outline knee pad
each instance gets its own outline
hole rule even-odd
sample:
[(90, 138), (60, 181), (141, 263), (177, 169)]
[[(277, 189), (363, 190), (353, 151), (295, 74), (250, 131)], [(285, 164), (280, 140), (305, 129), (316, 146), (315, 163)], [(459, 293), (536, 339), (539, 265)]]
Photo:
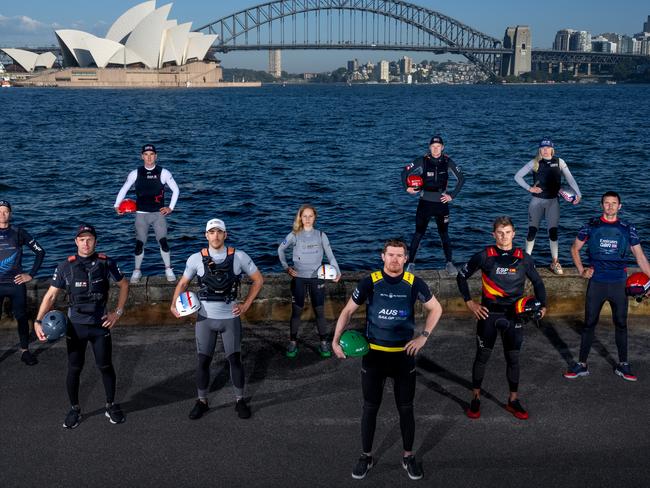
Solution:
[(170, 249), (169, 248), (168, 243), (166, 238), (162, 238), (159, 242), (160, 249), (164, 252), (169, 252)]
[(204, 369), (209, 369), (210, 364), (212, 360), (212, 356), (208, 356), (203, 354), (198, 354), (198, 364), (199, 368)]
[(558, 239), (558, 228), (556, 227), (552, 227), (553, 228), (549, 228), (548, 232), (549, 238), (551, 241), (557, 241)]
[(144, 246), (144, 242), (139, 240), (136, 240), (135, 251), (135, 255), (137, 256), (142, 254), (143, 252)]
[(303, 307), (298, 306), (294, 303), (293, 305), (292, 303), (292, 318), (297, 318), (299, 319), (302, 313), (303, 309)]
[(529, 241), (534, 241), (538, 230), (538, 228), (530, 226), (528, 230), (527, 239)]
[(240, 367), (242, 363), (241, 360), (241, 354), (240, 352), (236, 352), (231, 354), (226, 358), (232, 368), (233, 366), (238, 367)]
[(107, 364), (109, 365), (98, 365), (98, 369), (103, 373), (110, 373), (113, 369), (113, 365), (111, 364)]
[(376, 415), (380, 407), (380, 405), (364, 401), (363, 408), (364, 411), (369, 414), (373, 414)]
[(404, 415), (405, 414), (412, 414), (413, 412), (414, 406), (413, 408), (413, 403), (408, 403), (410, 404), (401, 404), (397, 406), (400, 416)]
[(510, 351), (506, 351), (505, 355), (506, 355), (507, 364), (515, 366), (519, 364), (519, 361), (520, 351), (516, 350), (512, 350)]
[(68, 368), (68, 375), (71, 375), (75, 377), (80, 377), (81, 373), (82, 373), (83, 365), (80, 366), (76, 365), (69, 365)]

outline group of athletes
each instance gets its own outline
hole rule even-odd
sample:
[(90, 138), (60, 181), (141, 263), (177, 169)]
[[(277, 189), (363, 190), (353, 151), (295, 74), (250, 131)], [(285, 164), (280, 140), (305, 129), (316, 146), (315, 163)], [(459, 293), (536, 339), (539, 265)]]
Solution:
[[(308, 296), (315, 313), (321, 357), (347, 357), (339, 342), (357, 308), (366, 304), (365, 336), (370, 350), (361, 360), (363, 407), (361, 422), (362, 453), (351, 474), (356, 479), (364, 478), (373, 465), (372, 445), (386, 378), (392, 378), (403, 443), (402, 465), (411, 479), (420, 479), (424, 474), (414, 455), (415, 420), (413, 404), (416, 383), (415, 358), (440, 320), (442, 307), (424, 280), (414, 275), (415, 256), (431, 218), (435, 218), (446, 261), (445, 271), (456, 276), (459, 292), (477, 321), (476, 351), (472, 368), (472, 396), (465, 414), (472, 419), (480, 418), (480, 394), (486, 366), (499, 334), (503, 345), (509, 394), (506, 408), (516, 419), (528, 419), (528, 414), (518, 397), (520, 371), (519, 357), (523, 339), (523, 321), (518, 314), (526, 279), (531, 280), (540, 318), (546, 314), (546, 292), (531, 255), (541, 219), (546, 218), (552, 258), (551, 271), (563, 274), (558, 258), (559, 195), (563, 176), (578, 203), (582, 195), (564, 160), (555, 156), (552, 140), (541, 140), (536, 157), (519, 170), (514, 179), (531, 194), (526, 245), (523, 250), (514, 246), (515, 225), (507, 215), (493, 221), (493, 243), (472, 256), (458, 271), (453, 263), (449, 232), (449, 204), (459, 193), (465, 181), (461, 170), (445, 152), (442, 138), (437, 135), (430, 139), (429, 151), (405, 167), (400, 176), (407, 193), (420, 196), (416, 214), (416, 229), (409, 247), (401, 240), (387, 240), (381, 252), (383, 267), (362, 279), (339, 315), (331, 342), (324, 311), (325, 281), (316, 276), (325, 256), (336, 272), (335, 282), (342, 276), (326, 234), (315, 227), (318, 211), (311, 205), (300, 206), (291, 231), (277, 248), (280, 264), (291, 277), (292, 308), (286, 357), (296, 358), (301, 317)], [(97, 230), (84, 222), (75, 233), (76, 253), (58, 264), (34, 320), (34, 332), (41, 342), (47, 339), (41, 324), (62, 291), (67, 293), (68, 307), (66, 337), (68, 364), (66, 387), (71, 405), (62, 426), (72, 430), (80, 423), (79, 383), (89, 342), (106, 392), (106, 416), (114, 425), (125, 421), (124, 413), (115, 401), (116, 375), (112, 360), (111, 330), (123, 314), (130, 284), (114, 260), (96, 250)], [(245, 374), (241, 358), (242, 327), (240, 317), (250, 308), (265, 280), (248, 253), (225, 245), (228, 236), (225, 221), (214, 217), (204, 226), (207, 246), (189, 257), (171, 299), (170, 312), (179, 318), (176, 302), (196, 276), (200, 306), (195, 326), (197, 358), (197, 398), (188, 416), (195, 421), (208, 411), (209, 370), (219, 334), (221, 336), (235, 394), (235, 410), (240, 418), (250, 418), (251, 411), (245, 400)], [(568, 380), (589, 374), (587, 360), (603, 303), (611, 303), (619, 362), (613, 371), (625, 380), (636, 381), (627, 357), (627, 255), (630, 250), (643, 273), (650, 277), (650, 268), (634, 226), (618, 218), (622, 200), (616, 192), (608, 191), (601, 198), (602, 213), (580, 229), (570, 251), (579, 275), (589, 280), (578, 361), (563, 374)], [(153, 227), (169, 282), (177, 281), (171, 266), (166, 220), (176, 204), (180, 192), (170, 172), (158, 165), (156, 147), (147, 143), (140, 152), (144, 164), (129, 174), (114, 203), (117, 214), (124, 214), (122, 204), (129, 190), (134, 186), (137, 201), (135, 263), (130, 283), (136, 283), (142, 278), (141, 267), (149, 228)], [(25, 229), (10, 224), (12, 209), (10, 202), (0, 199), (0, 302), (8, 296), (18, 327), (22, 362), (35, 366), (37, 359), (29, 350), (29, 326), (26, 308), (26, 284), (33, 279), (43, 262), (45, 250)], [(480, 269), (482, 276), (481, 303), (473, 301), (467, 280)], [(36, 255), (30, 273), (22, 272), (22, 247), (26, 246)], [(427, 315), (422, 331), (416, 335), (415, 304), (420, 300)], [(107, 311), (111, 279), (118, 284), (119, 294), (115, 310)], [(241, 274), (252, 279), (246, 297), (238, 299)], [(586, 245), (590, 266), (583, 265), (580, 252)], [(448, 190), (449, 173), (457, 180), (453, 190)], [(171, 202), (166, 206), (165, 187), (172, 189)], [(291, 264), (286, 254), (292, 248)], [(531, 185), (525, 178), (532, 172)]]

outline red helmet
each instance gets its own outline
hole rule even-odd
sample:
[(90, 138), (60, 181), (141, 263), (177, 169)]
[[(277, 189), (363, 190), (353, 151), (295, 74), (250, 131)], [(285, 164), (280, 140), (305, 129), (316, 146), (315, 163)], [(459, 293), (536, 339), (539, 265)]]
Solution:
[(639, 300), (647, 293), (650, 288), (650, 278), (645, 274), (641, 272), (637, 272), (629, 276), (626, 281), (626, 294), (630, 296), (635, 297)]
[(406, 180), (407, 185), (409, 188), (413, 188), (417, 190), (421, 189), (424, 183), (423, 179), (421, 176), (417, 175), (409, 175)]
[(124, 199), (119, 205), (118, 209), (120, 213), (132, 213), (137, 211), (137, 206), (135, 201), (131, 199)]

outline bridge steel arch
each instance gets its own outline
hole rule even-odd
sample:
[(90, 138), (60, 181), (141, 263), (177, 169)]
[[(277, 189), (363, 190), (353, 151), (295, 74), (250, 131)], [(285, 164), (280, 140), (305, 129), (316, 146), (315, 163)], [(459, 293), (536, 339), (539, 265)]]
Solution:
[[(357, 49), (418, 51), (461, 54), (491, 76), (498, 75), (502, 54), (513, 52), (503, 48), (500, 40), (485, 34), (441, 13), (403, 1), (393, 0), (275, 0), (245, 9), (200, 27), (196, 31), (205, 31), (219, 36), (212, 49), (218, 52), (276, 49)], [(285, 36), (287, 18), (289, 22), (290, 34)], [(342, 35), (347, 30), (350, 36), (344, 41)], [(339, 35), (338, 41), (334, 41), (333, 36), (334, 30)], [(268, 42), (262, 42), (263, 35), (268, 35)], [(298, 31), (302, 29), (302, 40)], [(272, 40), (275, 31), (276, 41)]]

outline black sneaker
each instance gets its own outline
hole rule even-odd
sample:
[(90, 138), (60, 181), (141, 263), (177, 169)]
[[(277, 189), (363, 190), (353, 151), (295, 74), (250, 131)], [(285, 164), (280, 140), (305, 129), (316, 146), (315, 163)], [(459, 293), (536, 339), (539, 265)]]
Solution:
[(416, 461), (415, 456), (411, 455), (402, 458), (402, 467), (406, 470), (408, 475), (410, 479), (415, 480), (420, 480), (423, 476), (423, 472), (421, 467)]
[(467, 416), (472, 419), (476, 419), (480, 418), (480, 399), (474, 397), (471, 401), (470, 405), (466, 412)]
[(235, 410), (236, 410), (239, 417), (239, 418), (243, 419), (247, 419), (251, 417), (251, 411), (250, 409), (243, 398), (240, 399), (236, 401)]
[(200, 419), (209, 409), (208, 403), (197, 399), (194, 406), (189, 414), (189, 418), (193, 420)]
[(30, 351), (28, 350), (27, 350), (22, 353), (21, 357), (21, 361), (30, 366), (35, 365), (39, 362), (38, 361), (34, 355), (32, 355)]
[(632, 373), (629, 363), (625, 362), (621, 362), (615, 367), (614, 372), (617, 375), (623, 378), (624, 380), (633, 382), (637, 381), (637, 376)]
[(109, 420), (113, 424), (119, 424), (125, 422), (125, 417), (119, 405), (117, 404), (112, 404), (111, 406), (106, 408), (105, 415)]
[(365, 454), (362, 454), (354, 468), (352, 472), (352, 478), (357, 479), (362, 479), (366, 476), (369, 471), (373, 466), (373, 457)]
[(321, 358), (328, 358), (332, 356), (332, 352), (330, 344), (328, 341), (321, 341), (318, 349), (320, 354)]
[(66, 416), (63, 423), (63, 427), (69, 429), (73, 429), (77, 427), (82, 417), (80, 409), (72, 407)]

